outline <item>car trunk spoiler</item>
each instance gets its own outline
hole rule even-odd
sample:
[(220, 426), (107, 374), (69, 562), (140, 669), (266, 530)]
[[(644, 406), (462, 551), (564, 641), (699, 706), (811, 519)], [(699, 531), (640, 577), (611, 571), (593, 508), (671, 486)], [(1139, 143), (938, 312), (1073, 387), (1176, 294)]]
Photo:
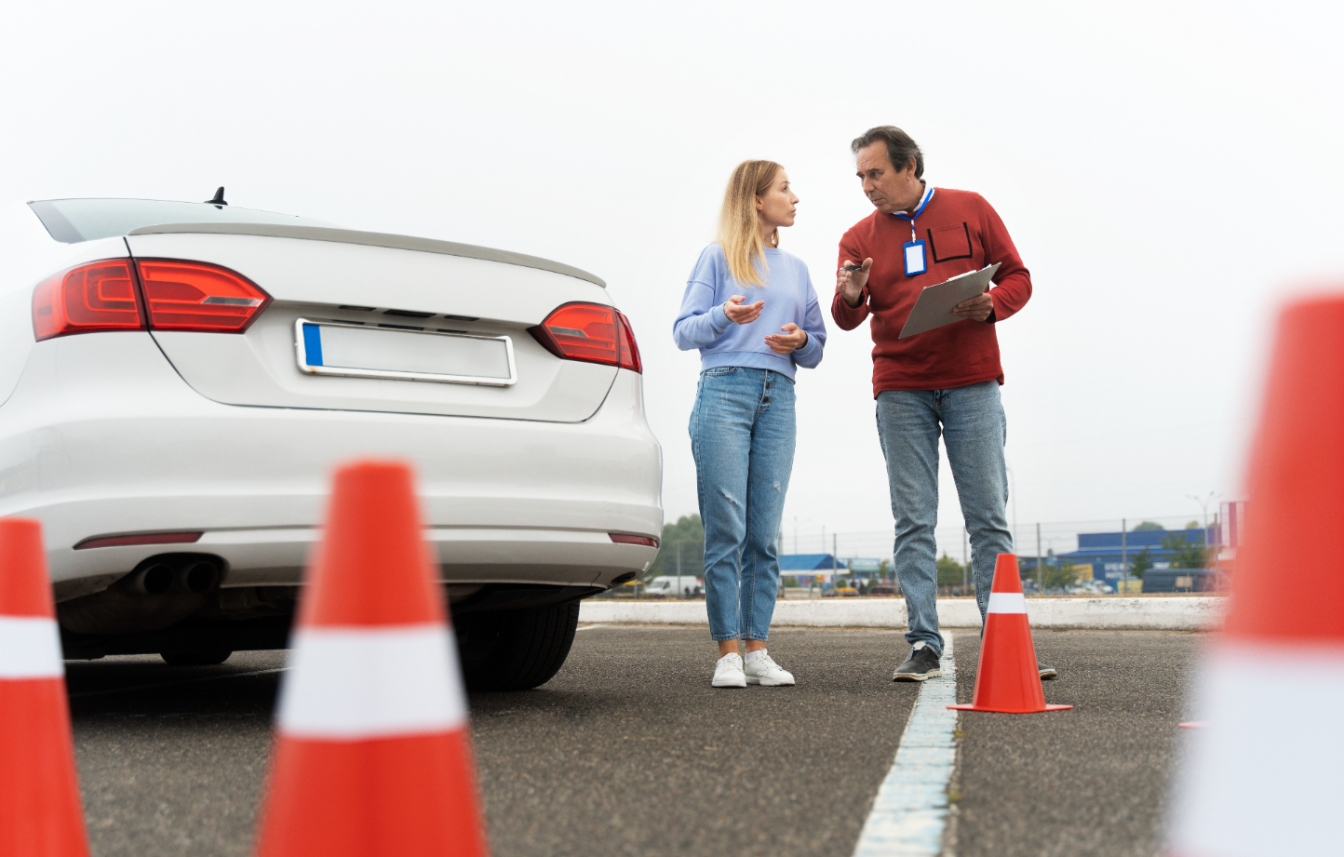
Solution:
[(203, 234), (241, 235), (297, 239), (398, 249), (477, 259), (537, 269), (580, 279), (604, 288), (607, 284), (601, 278), (573, 266), (524, 254), (453, 242), (395, 234), (322, 227), (256, 223), (179, 223), (141, 227), (130, 231), (127, 235)]

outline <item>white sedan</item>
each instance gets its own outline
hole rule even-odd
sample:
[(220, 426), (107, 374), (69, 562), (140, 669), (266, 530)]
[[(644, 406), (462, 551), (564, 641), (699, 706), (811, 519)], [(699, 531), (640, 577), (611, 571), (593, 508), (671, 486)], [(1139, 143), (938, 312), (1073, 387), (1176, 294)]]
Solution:
[(475, 688), (524, 689), (546, 682), (564, 662), (576, 627), (579, 600), (636, 577), (655, 559), (662, 524), (660, 449), (644, 417), (640, 357), (632, 331), (597, 277), (563, 264), (503, 251), (421, 238), (345, 230), (282, 215), (228, 207), (221, 191), (211, 203), (79, 198), (29, 203), (62, 258), (40, 282), (0, 283), (0, 515), (41, 519), (67, 658), (156, 652), (175, 665), (220, 663), (234, 650), (284, 647), (307, 555), (318, 538), (333, 466), (365, 455), (409, 460), (416, 470), (429, 541), (436, 551), (468, 681)]

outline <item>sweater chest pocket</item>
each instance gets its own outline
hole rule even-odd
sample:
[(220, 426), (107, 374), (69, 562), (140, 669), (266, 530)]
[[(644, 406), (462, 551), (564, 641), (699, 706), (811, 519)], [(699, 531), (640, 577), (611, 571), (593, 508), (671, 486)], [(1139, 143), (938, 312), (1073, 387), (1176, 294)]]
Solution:
[(962, 258), (968, 258), (972, 256), (972, 251), (968, 227), (964, 222), (960, 225), (929, 229), (930, 242), (932, 246), (934, 261), (939, 262)]

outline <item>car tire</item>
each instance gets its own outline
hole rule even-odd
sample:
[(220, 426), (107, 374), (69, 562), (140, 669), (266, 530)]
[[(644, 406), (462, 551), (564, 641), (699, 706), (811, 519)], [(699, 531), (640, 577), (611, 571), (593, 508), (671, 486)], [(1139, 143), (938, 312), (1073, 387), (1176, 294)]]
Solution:
[(215, 651), (168, 652), (160, 652), (160, 657), (170, 666), (199, 666), (218, 665), (223, 663), (234, 653), (229, 650), (217, 650)]
[(533, 689), (550, 680), (562, 666), (570, 650), (578, 623), (579, 602), (521, 610), (493, 611), (466, 615), (454, 621), (466, 688), (475, 691), (512, 691)]

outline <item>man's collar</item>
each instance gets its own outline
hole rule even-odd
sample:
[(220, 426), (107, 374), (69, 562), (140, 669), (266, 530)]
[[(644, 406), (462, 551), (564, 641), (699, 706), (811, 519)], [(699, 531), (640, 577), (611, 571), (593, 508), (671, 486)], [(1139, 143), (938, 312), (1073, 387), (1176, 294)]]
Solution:
[(921, 179), (921, 183), (924, 187), (924, 191), (918, 204), (912, 216), (908, 210), (893, 212), (893, 216), (901, 217), (904, 219), (912, 219), (919, 216), (925, 208), (933, 196), (935, 190), (933, 186)]

